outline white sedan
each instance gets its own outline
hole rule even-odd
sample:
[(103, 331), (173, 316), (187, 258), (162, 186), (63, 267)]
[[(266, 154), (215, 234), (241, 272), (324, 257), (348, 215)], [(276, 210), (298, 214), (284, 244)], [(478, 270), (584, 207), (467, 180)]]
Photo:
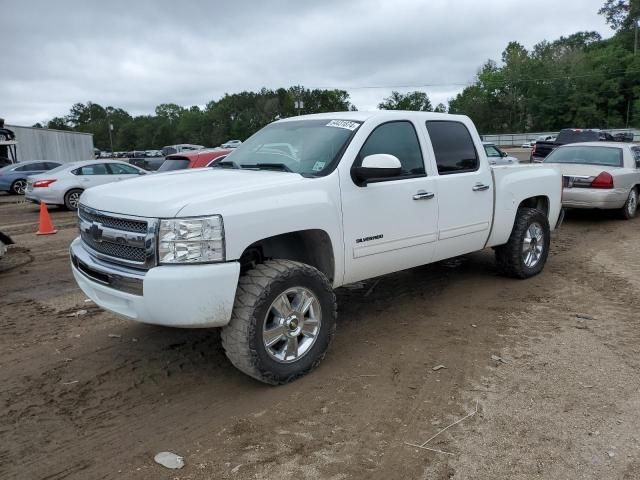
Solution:
[(484, 149), (489, 160), (490, 165), (500, 165), (517, 164), (520, 162), (516, 157), (510, 156), (505, 152), (500, 149), (494, 144), (490, 142), (483, 142)]
[(221, 147), (222, 148), (228, 149), (231, 148), (235, 148), (239, 147), (242, 143), (242, 141), (238, 140), (228, 140), (228, 141), (222, 144)]
[(563, 207), (568, 208), (597, 209), (619, 209), (624, 218), (631, 219), (636, 215), (640, 186), (640, 146), (628, 143), (608, 142), (584, 142), (564, 145), (553, 150), (544, 160), (544, 164), (555, 164), (563, 175)]
[(106, 161), (90, 160), (65, 164), (45, 173), (28, 177), (25, 198), (36, 203), (44, 202), (51, 205), (61, 205), (70, 210), (77, 210), (80, 196), (84, 190), (94, 186), (138, 177), (149, 172), (121, 161)]

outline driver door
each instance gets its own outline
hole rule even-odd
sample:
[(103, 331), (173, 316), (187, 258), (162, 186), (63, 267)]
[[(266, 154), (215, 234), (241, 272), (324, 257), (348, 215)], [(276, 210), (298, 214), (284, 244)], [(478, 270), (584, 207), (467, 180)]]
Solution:
[(427, 176), (421, 147), (415, 125), (409, 121), (394, 121), (377, 125), (369, 135), (354, 162), (359, 167), (364, 157), (375, 154), (390, 154), (398, 158), (403, 168), (398, 176), (368, 181), (366, 185), (357, 185), (346, 170), (342, 171), (341, 182), (345, 255), (345, 284), (428, 263), (432, 258), (437, 238), (438, 204), (435, 179)]

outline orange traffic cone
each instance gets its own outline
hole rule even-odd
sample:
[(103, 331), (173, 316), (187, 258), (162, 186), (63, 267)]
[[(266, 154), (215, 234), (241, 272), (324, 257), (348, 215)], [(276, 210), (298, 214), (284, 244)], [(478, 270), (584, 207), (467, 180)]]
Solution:
[(41, 201), (40, 205), (39, 228), (37, 235), (48, 235), (57, 233), (57, 230), (54, 228), (45, 203)]

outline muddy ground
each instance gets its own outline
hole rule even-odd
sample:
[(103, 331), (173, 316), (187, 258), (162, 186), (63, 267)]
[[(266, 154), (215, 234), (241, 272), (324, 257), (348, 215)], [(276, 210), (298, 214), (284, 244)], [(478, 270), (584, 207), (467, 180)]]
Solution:
[[(73, 214), (55, 209), (50, 212), (59, 232), (54, 236), (36, 237), (37, 207), (6, 196), (0, 198), (0, 225), (21, 246), (0, 264), (0, 479), (362, 479), (640, 479), (640, 332), (638, 315), (640, 282), (639, 220), (627, 221), (592, 212), (570, 215), (555, 238), (544, 274), (523, 282), (497, 276), (491, 251), (387, 276), (339, 290), (339, 329), (327, 359), (316, 372), (287, 386), (269, 388), (236, 371), (225, 358), (216, 331), (191, 331), (145, 326), (117, 318), (90, 305), (71, 279), (66, 250), (76, 232)], [(171, 450), (185, 457), (186, 467), (170, 472), (152, 461), (155, 453)], [(421, 443), (455, 421), (473, 412), (478, 412), (438, 436), (426, 445), (441, 452), (418, 449), (405, 443)], [(85, 315), (69, 316), (82, 309)]]

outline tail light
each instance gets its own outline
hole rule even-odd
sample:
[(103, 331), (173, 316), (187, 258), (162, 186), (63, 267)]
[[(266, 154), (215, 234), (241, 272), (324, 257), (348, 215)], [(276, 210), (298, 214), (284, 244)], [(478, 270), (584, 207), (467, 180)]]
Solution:
[(532, 154), (536, 152), (536, 145), (535, 142), (532, 148), (531, 154), (532, 152)]
[(606, 189), (614, 189), (614, 184), (612, 175), (607, 172), (601, 172), (591, 183), (591, 188)]
[(39, 180), (33, 183), (33, 186), (34, 188), (39, 187), (47, 187), (57, 181), (54, 179), (49, 179), (47, 180)]

